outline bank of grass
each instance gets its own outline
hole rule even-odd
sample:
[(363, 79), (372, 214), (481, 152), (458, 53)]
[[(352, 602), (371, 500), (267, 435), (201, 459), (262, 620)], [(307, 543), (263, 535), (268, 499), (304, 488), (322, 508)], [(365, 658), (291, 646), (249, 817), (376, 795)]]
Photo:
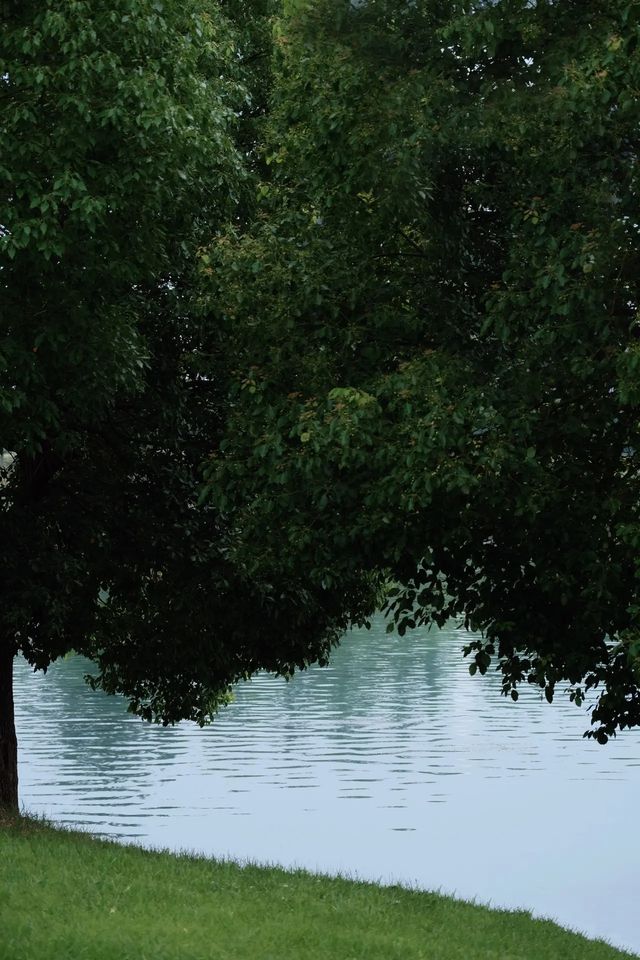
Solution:
[(6, 820), (0, 823), (0, 956), (6, 960), (419, 960), (612, 960), (631, 956), (604, 943), (587, 940), (548, 921), (533, 920), (528, 913), (496, 911), (433, 894), (255, 866), (242, 866), (183, 855), (153, 852), (97, 840), (85, 834), (55, 829), (28, 819)]

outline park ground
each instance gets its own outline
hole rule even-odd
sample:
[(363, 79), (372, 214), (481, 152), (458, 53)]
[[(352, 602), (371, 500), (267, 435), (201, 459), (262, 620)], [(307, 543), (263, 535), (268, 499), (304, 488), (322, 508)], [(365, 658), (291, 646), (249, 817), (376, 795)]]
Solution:
[(431, 893), (253, 865), (242, 865), (183, 854), (151, 851), (94, 838), (87, 834), (57, 829), (30, 818), (0, 816), (0, 955), (7, 960), (342, 960), (613, 960), (633, 956), (601, 942), (588, 940), (549, 921), (534, 919), (528, 913), (495, 910)]

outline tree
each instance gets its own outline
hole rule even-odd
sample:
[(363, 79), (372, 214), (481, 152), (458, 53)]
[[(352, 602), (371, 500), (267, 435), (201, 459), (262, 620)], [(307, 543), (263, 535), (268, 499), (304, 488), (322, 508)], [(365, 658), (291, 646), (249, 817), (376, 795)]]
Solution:
[(341, 594), (275, 576), (255, 578), (231, 558), (234, 532), (211, 504), (198, 505), (200, 466), (224, 427), (230, 374), (222, 348), (222, 333), (201, 310), (193, 283), (197, 249), (231, 216), (240, 219), (247, 202), (247, 139), (258, 110), (239, 77), (261, 24), (247, 24), (243, 3), (222, 5), (208, 0), (122, 0), (106, 5), (96, 0), (4, 2), (0, 42), (0, 371), (0, 433), (3, 456), (0, 478), (0, 806), (18, 806), (17, 755), (12, 696), (12, 662), (18, 651), (38, 670), (72, 649), (95, 660), (94, 686), (127, 695), (132, 712), (167, 724), (186, 717), (204, 723), (228, 697), (231, 684), (263, 667), (285, 674), (313, 659), (324, 659), (346, 623)]
[(207, 468), (211, 500), (239, 533), (232, 555), (258, 575), (267, 568), (325, 586), (377, 573), (395, 586), (388, 602), (399, 630), (456, 616), (482, 635), (469, 641), (470, 671), (484, 673), (493, 662), (502, 672), (504, 693), (517, 699), (520, 682), (538, 684), (550, 701), (559, 683), (568, 683), (578, 705), (592, 687), (599, 695), (588, 734), (603, 742), (618, 729), (640, 724), (639, 480), (638, 195), (638, 0), (441, 2), (319, 0), (294, 4), (275, 26), (276, 55), (256, 212), (249, 225), (233, 222), (202, 255), (203, 281), (239, 361), (231, 414), (221, 446)]

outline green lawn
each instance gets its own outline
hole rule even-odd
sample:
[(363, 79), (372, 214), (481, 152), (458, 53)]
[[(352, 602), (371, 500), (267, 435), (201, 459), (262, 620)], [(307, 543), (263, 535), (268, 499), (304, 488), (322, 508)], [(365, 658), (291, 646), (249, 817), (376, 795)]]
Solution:
[(27, 819), (0, 823), (0, 956), (5, 960), (419, 960), (525, 960), (608, 960), (632, 956), (600, 942), (590, 941), (546, 921), (532, 920), (528, 913), (496, 911), (433, 894), (280, 870), (146, 851), (48, 827)]

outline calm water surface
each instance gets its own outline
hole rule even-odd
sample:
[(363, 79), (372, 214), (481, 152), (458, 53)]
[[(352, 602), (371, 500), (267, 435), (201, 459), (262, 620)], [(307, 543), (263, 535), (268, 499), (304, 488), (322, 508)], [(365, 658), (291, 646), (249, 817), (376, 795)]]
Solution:
[(238, 689), (235, 702), (204, 730), (186, 723), (167, 729), (147, 725), (125, 713), (124, 701), (91, 691), (81, 680), (89, 662), (77, 657), (55, 664), (46, 675), (32, 673), (23, 661), (17, 666), (16, 693), (21, 755), (20, 774), (23, 805), (30, 811), (127, 841), (352, 874), (385, 882), (399, 881), (501, 906), (523, 907), (640, 953), (640, 839), (637, 828), (637, 802), (640, 791), (640, 734), (627, 732), (604, 748), (582, 738), (587, 715), (562, 699), (550, 708), (534, 690), (524, 690), (517, 705), (500, 697), (498, 678), (471, 678), (459, 651), (467, 635), (454, 628), (389, 637), (380, 619), (371, 630), (349, 633), (328, 668), (312, 668), (289, 682), (262, 675)]

